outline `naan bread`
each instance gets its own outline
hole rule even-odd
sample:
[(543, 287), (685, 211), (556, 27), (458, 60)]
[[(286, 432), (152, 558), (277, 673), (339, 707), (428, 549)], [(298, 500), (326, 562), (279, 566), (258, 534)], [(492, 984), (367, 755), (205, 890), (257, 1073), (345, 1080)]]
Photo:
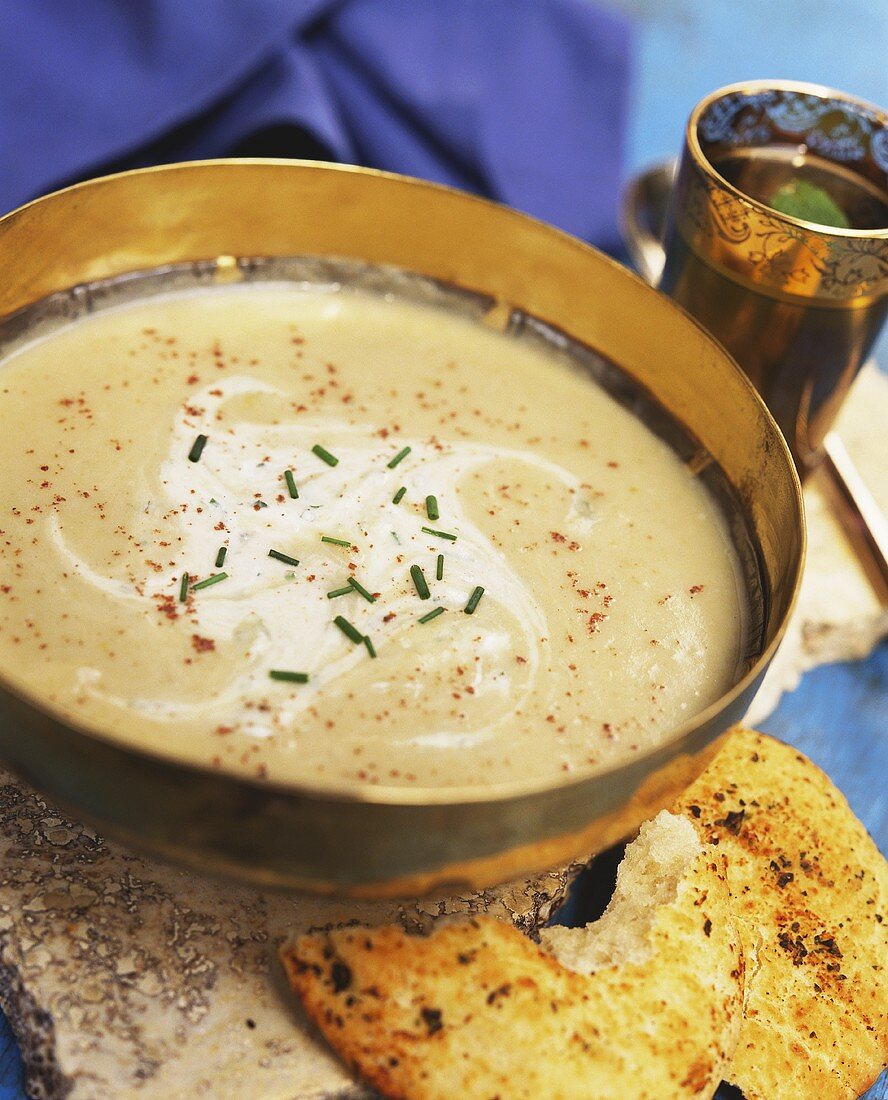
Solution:
[[(721, 853), (705, 850), (684, 820), (662, 813), (627, 851), (623, 873), (640, 887), (622, 895), (602, 921), (602, 945), (594, 961), (574, 950), (569, 970), (512, 926), (487, 918), (439, 926), (427, 937), (409, 936), (397, 927), (341, 929), (307, 936), (281, 952), (287, 975), (307, 1011), (337, 1052), (386, 1096), (418, 1100), (540, 1100), (609, 1100), (711, 1097), (736, 1047), (742, 998), (743, 964), (732, 919)], [(573, 947), (596, 938), (593, 925)]]
[[(721, 1076), (741, 1087), (748, 1100), (856, 1100), (888, 1062), (888, 865), (829, 778), (797, 751), (757, 732), (738, 729), (673, 809), (694, 827), (697, 843), (666, 813), (644, 826), (620, 868), (615, 896), (601, 920), (583, 929), (548, 929), (541, 933), (546, 954), (511, 927), (486, 919), (437, 928), (427, 939), (408, 936), (396, 928), (346, 930), (308, 936), (282, 954), (288, 975), (309, 1013), (338, 1052), (388, 1096), (432, 1100), (454, 1097), (550, 1098), (711, 1096)], [(737, 1014), (745, 959), (746, 973), (743, 1016)]]
[(751, 730), (734, 731), (709, 767), (674, 807), (693, 823), (705, 845), (727, 857), (728, 876), (747, 966), (744, 1018), (734, 1062), (726, 1078), (741, 1088), (748, 1100), (796, 1100), (800, 1097), (855, 1100), (880, 1073), (888, 1057), (888, 864), (831, 781), (812, 762), (792, 748)]

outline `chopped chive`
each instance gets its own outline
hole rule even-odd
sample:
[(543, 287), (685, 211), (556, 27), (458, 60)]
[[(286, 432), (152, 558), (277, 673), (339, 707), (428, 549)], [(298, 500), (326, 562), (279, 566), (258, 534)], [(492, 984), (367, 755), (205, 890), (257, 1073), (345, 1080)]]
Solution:
[(320, 445), (316, 445), (312, 447), (312, 452), (328, 465), (334, 468), (340, 460)]
[(398, 489), (392, 500), (392, 504), (398, 504), (407, 492), (406, 486), (403, 486)]
[(188, 454), (188, 459), (194, 463), (198, 462), (205, 446), (208, 440), (207, 436), (203, 434), (199, 434), (196, 438)]
[(294, 476), (291, 470), (288, 469), (284, 471), (284, 477), (288, 488), (289, 494), (292, 499), (298, 499), (298, 489), (295, 482)]
[(341, 616), (337, 616), (334, 620), (334, 624), (351, 640), (356, 644), (361, 644), (365, 637), (347, 620)]
[(387, 467), (391, 469), (395, 468), (412, 450), (411, 446), (406, 446), (388, 462)]
[(420, 529), (424, 532), (436, 537), (444, 538), (450, 541), (457, 541), (457, 536), (451, 533), (433, 529), (424, 526)]
[(344, 540), (331, 537), (325, 535), (321, 537), (321, 542), (344, 547), (351, 547), (352, 543), (348, 540)]
[(260, 499), (255, 502), (254, 508), (257, 510), (261, 508), (267, 508), (268, 504), (264, 501)]
[(377, 654), (370, 637), (365, 635), (363, 639), (364, 644), (368, 651), (370, 657), (375, 659), (377, 656)]
[(289, 565), (296, 566), (300, 564), (298, 559), (285, 554), (274, 549), (269, 549), (268, 556)]
[(223, 546), (218, 549), (215, 561), (215, 567), (220, 568), (223, 566), (227, 552), (227, 546)]
[(438, 554), (436, 564), (436, 579), (440, 581), (443, 579), (444, 569), (444, 554)]
[(483, 586), (477, 586), (472, 593), (464, 610), (466, 614), (473, 614), (485, 590)]
[(441, 607), (436, 607), (430, 612), (419, 618), (418, 623), (424, 624), (436, 618), (445, 612), (445, 608)]
[(273, 669), (269, 671), (269, 678), (276, 680), (304, 684), (309, 681), (309, 674), (302, 672)]
[(190, 578), (187, 572), (182, 575), (180, 586), (179, 597), (180, 602), (185, 602), (187, 598), (187, 594)]
[(332, 590), (326, 593), (328, 599), (340, 597), (344, 595), (351, 594), (356, 590), (350, 585), (345, 585), (347, 586), (334, 590)]
[(228, 574), (224, 572), (220, 572), (212, 575), (199, 582), (195, 583), (191, 588), (192, 591), (197, 591), (209, 587), (222, 581), (228, 577)]
[(418, 564), (411, 567), (410, 571), (417, 593), (422, 600), (430, 598), (430, 592), (422, 570)]
[(426, 498), (426, 502), (427, 516), (430, 521), (434, 521), (438, 520), (440, 515), (437, 501), (435, 496), (429, 494)]
[(376, 597), (371, 593), (353, 577), (348, 577), (348, 584), (366, 600), (371, 603), (376, 602)]

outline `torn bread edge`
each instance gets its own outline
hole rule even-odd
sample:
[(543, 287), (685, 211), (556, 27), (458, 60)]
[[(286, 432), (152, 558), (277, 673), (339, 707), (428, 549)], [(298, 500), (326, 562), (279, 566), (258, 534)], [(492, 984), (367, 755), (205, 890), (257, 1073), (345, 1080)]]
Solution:
[(422, 1100), (499, 1096), (518, 1099), (635, 1098), (710, 1097), (730, 1064), (741, 1024), (744, 967), (739, 938), (733, 921), (722, 854), (706, 849), (687, 820), (663, 812), (642, 828), (620, 867), (618, 891), (602, 920), (584, 930), (547, 929), (546, 946), (562, 955), (565, 965), (512, 927), (487, 918), (438, 925), (427, 937), (410, 936), (397, 927), (339, 929), (305, 936), (280, 951), (287, 976), (308, 1014), (342, 1058), (386, 1096)]

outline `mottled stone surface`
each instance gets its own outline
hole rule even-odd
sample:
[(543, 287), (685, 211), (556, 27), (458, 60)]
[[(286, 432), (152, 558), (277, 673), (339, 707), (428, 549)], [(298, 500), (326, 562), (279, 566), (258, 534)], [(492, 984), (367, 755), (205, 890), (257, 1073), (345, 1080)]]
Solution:
[(508, 918), (531, 931), (562, 897), (574, 872), (567, 868), (532, 880), (468, 896), (410, 903), (340, 903), (317, 899), (274, 896), (217, 883), (136, 856), (61, 815), (32, 791), (0, 772), (0, 1000), (20, 1040), (29, 1074), (29, 1090), (35, 1098), (71, 1097), (82, 1100), (134, 1095), (147, 1099), (226, 1096), (226, 1100), (295, 1100), (299, 1098), (356, 1098), (364, 1094), (300, 1016), (281, 984), (275, 948), (285, 936), (311, 926), (358, 919), (373, 922), (395, 920), (417, 928), (446, 913), (485, 911)]

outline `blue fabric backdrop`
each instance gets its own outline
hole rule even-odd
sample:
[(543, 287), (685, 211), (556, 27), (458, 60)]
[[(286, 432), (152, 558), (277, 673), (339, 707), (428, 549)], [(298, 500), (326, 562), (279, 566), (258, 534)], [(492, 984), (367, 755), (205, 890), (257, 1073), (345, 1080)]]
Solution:
[(628, 95), (629, 28), (624, 20), (582, 0), (95, 0), (5, 0), (0, 7), (0, 158), (0, 212), (71, 180), (121, 167), (232, 154), (309, 155), (385, 168), (459, 186), (508, 203), (606, 247), (617, 244), (616, 217)]

